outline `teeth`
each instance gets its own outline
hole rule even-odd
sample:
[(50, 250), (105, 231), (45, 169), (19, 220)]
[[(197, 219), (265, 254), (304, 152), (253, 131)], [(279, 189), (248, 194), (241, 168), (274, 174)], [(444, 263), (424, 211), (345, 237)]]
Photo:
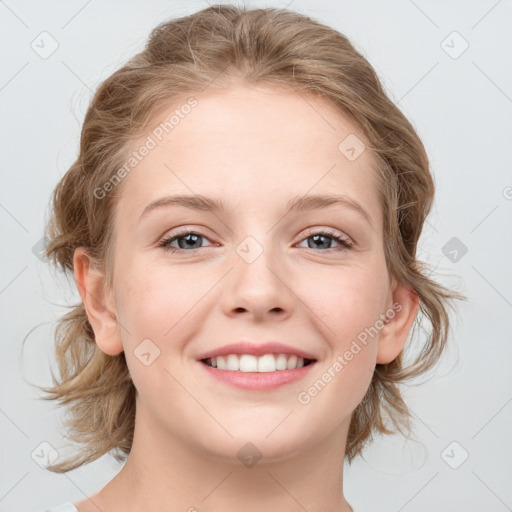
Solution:
[(229, 370), (229, 369), (233, 368), (237, 370), (239, 369), (239, 361), (237, 356), (233, 354), (231, 354), (226, 356), (226, 359), (224, 368)]
[(304, 359), (295, 355), (280, 354), (276, 355), (272, 354), (266, 354), (259, 357), (247, 354), (240, 355), (234, 354), (228, 354), (230, 355), (213, 357), (207, 360), (208, 365), (219, 369), (231, 371), (254, 372), (272, 372), (278, 370), (289, 370), (304, 367)]
[[(257, 359), (257, 372), (271, 372), (276, 371), (277, 367), (275, 355), (271, 354), (267, 354)], [(241, 361), (243, 361), (245, 357), (250, 357), (256, 359), (254, 356), (247, 356), (241, 355)]]
[(287, 364), (287, 368), (289, 369), (293, 369), (297, 367), (297, 359), (298, 359), (296, 355), (292, 355), (288, 360)]
[(276, 365), (276, 369), (279, 370), (283, 370), (287, 369), (287, 358), (285, 354), (279, 354), (276, 359), (275, 357)]

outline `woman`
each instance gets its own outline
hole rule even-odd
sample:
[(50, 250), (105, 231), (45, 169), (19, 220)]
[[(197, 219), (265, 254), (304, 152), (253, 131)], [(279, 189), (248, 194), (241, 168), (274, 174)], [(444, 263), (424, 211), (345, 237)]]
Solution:
[[(343, 461), (352, 461), (375, 434), (408, 429), (409, 412), (397, 384), (432, 367), (442, 353), (449, 331), (448, 300), (465, 298), (432, 280), (416, 256), (417, 243), (435, 194), (424, 146), (410, 123), (386, 95), (372, 67), (341, 33), (293, 11), (215, 5), (186, 17), (163, 23), (154, 29), (144, 50), (100, 85), (84, 119), (79, 156), (54, 191), (46, 254), (59, 266), (74, 275), (82, 301), (62, 319), (56, 337), (60, 378), (47, 397), (69, 404), (69, 438), (83, 446), (75, 456), (47, 467), (54, 472), (66, 472), (110, 452), (125, 465), (115, 478), (91, 497), (63, 505), (62, 512), (161, 510), (261, 510), (262, 506), (281, 511), (352, 511), (343, 493)], [(418, 359), (405, 366), (406, 342), (420, 311), (433, 326)]]

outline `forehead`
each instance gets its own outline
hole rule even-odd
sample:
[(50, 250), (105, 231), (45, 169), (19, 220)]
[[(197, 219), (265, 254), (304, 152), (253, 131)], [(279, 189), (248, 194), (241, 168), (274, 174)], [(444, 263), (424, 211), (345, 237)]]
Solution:
[(148, 203), (165, 195), (176, 194), (200, 194), (222, 199), (224, 203), (246, 209), (252, 206), (286, 203), (291, 196), (326, 193), (346, 194), (363, 205), (377, 225), (381, 216), (378, 202), (374, 156), (365, 147), (366, 137), (357, 126), (330, 103), (315, 96), (284, 89), (273, 89), (250, 86), (237, 86), (221, 92), (207, 90), (203, 93), (194, 94), (195, 107), (180, 110), (187, 102), (187, 97), (174, 102), (156, 116), (147, 132), (128, 149), (130, 154), (139, 153), (143, 145), (151, 147), (122, 182), (122, 195), (117, 206), (117, 214), (133, 224)]

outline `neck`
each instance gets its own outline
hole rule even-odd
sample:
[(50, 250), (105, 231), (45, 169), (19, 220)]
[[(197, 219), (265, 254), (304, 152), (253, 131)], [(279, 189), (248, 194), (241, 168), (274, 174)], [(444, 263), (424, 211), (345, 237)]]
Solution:
[[(138, 407), (132, 450), (124, 466), (115, 478), (89, 501), (96, 505), (91, 509), (128, 512), (142, 510), (149, 512), (165, 510), (182, 510), (192, 512), (206, 508), (211, 512), (232, 512), (242, 510), (249, 512), (261, 512), (262, 502), (268, 510), (279, 510), (283, 512), (296, 512), (299, 507), (310, 512), (352, 512), (343, 495), (343, 465), (348, 428), (350, 418), (335, 431), (315, 443), (309, 444), (306, 448), (296, 447), (279, 458), (264, 456), (253, 444), (233, 442), (234, 450), (221, 457), (202, 448), (188, 440), (175, 438), (157, 424), (147, 428), (148, 420), (143, 418), (143, 411)], [(89, 510), (90, 503), (79, 510)], [(245, 444), (245, 451), (238, 452)]]

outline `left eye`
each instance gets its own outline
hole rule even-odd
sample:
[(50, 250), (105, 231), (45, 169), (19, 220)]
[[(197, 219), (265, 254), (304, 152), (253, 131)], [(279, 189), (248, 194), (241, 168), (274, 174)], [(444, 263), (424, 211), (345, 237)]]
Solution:
[[(190, 252), (186, 249), (197, 249), (201, 248), (201, 240), (209, 240), (199, 233), (191, 231), (185, 231), (166, 238), (160, 242), (160, 246), (173, 253), (179, 251), (183, 251)], [(313, 240), (312, 244), (308, 243), (308, 248), (319, 248), (323, 250), (329, 250), (340, 251), (352, 249), (353, 244), (349, 239), (326, 231), (321, 231), (308, 236), (302, 241)], [(340, 247), (331, 248), (329, 247), (320, 247), (326, 244), (325, 239), (330, 239), (340, 244)], [(176, 240), (179, 247), (171, 246)], [(330, 245), (328, 241), (326, 245)]]
[(334, 248), (332, 250), (338, 251), (349, 250), (352, 248), (353, 243), (349, 239), (342, 236), (337, 235), (333, 233), (325, 231), (321, 231), (313, 234), (304, 239), (304, 241), (312, 239), (313, 241), (313, 247), (308, 242), (308, 247), (312, 248), (316, 247), (325, 250), (331, 250), (330, 247), (318, 247), (318, 245), (326, 245), (322, 240), (329, 239), (334, 240), (342, 246)]

